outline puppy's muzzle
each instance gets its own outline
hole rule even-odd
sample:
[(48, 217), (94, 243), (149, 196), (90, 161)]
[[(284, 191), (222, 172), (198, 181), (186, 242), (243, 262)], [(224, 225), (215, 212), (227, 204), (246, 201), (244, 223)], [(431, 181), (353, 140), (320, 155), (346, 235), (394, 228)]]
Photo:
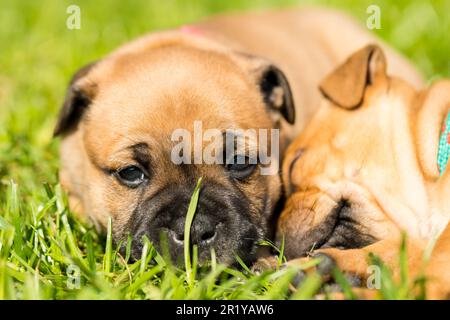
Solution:
[[(214, 246), (215, 240), (221, 236), (221, 225), (223, 225), (223, 221), (211, 213), (215, 211), (221, 206), (213, 201), (200, 201), (198, 208), (190, 229), (190, 245), (197, 245), (199, 248), (204, 249)], [(185, 235), (186, 205), (186, 201), (178, 202), (159, 213), (168, 215), (175, 218), (167, 220), (160, 228), (167, 231), (168, 235), (168, 239), (174, 250), (183, 249), (185, 244)]]
[[(236, 196), (233, 192), (222, 189), (205, 187), (201, 189), (196, 211), (190, 228), (189, 241), (190, 246), (196, 246), (198, 250), (198, 261), (203, 262), (211, 259), (212, 249), (216, 252), (218, 261), (228, 263), (237, 254), (241, 255), (242, 251), (249, 256), (258, 238), (259, 233), (251, 222), (243, 213), (248, 212), (248, 207), (243, 199)], [(175, 264), (182, 264), (184, 256), (185, 238), (185, 222), (192, 192), (191, 188), (180, 186), (163, 189), (156, 195), (142, 202), (135, 211), (130, 231), (133, 236), (133, 257), (140, 258), (142, 248), (142, 237), (145, 236), (161, 251), (167, 250)]]
[(374, 242), (375, 239), (361, 226), (357, 218), (358, 214), (362, 214), (354, 209), (354, 204), (347, 200), (343, 199), (337, 202), (331, 201), (328, 204), (327, 197), (317, 197), (318, 194), (312, 194), (315, 196), (314, 205), (309, 205), (302, 201), (293, 206), (288, 206), (284, 212), (280, 224), (281, 232), (276, 236), (279, 243), (284, 235), (286, 243), (285, 253), (288, 258), (300, 257), (305, 255), (312, 250), (323, 248), (331, 248), (350, 249), (363, 247)]
[[(207, 216), (199, 217), (191, 227), (190, 236), (190, 241), (192, 245), (202, 246), (207, 246), (213, 242), (217, 235), (217, 228), (219, 224), (211, 217)], [(174, 244), (179, 245), (184, 247), (185, 234), (183, 226), (184, 222), (183, 217), (174, 222), (172, 226), (169, 226), (168, 231), (171, 240)]]

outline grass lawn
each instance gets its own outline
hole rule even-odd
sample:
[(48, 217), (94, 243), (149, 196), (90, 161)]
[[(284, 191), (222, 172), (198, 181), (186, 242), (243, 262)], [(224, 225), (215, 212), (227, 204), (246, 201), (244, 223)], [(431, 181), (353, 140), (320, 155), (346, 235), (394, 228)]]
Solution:
[[(96, 1), (19, 0), (0, 2), (0, 299), (260, 299), (311, 298), (320, 287), (320, 280), (314, 274), (306, 279), (294, 294), (288, 287), (297, 270), (287, 269), (255, 275), (244, 267), (237, 269), (214, 264), (197, 269), (194, 260), (187, 272), (176, 268), (162, 255), (157, 254), (149, 242), (145, 247), (141, 260), (129, 264), (127, 255), (118, 255), (109, 235), (98, 235), (91, 225), (81, 224), (67, 208), (67, 200), (58, 183), (58, 141), (52, 139), (52, 129), (70, 77), (81, 66), (101, 57), (119, 45), (139, 35), (154, 30), (178, 26), (215, 13), (253, 8), (291, 5), (299, 2), (287, 0), (246, 1), (242, 0), (212, 1), (156, 1), (132, 0)], [(367, 17), (366, 8), (372, 3), (381, 7), (381, 29), (375, 32), (411, 59), (429, 80), (450, 76), (449, 52), (450, 0), (422, 1), (397, 1), (300, 1), (305, 4), (319, 3), (344, 9), (365, 24)], [(382, 298), (414, 298), (405, 278), (394, 285), (387, 270), (382, 268)], [(75, 3), (81, 7), (81, 30), (66, 29), (66, 7)], [(352, 297), (348, 289), (347, 296)]]

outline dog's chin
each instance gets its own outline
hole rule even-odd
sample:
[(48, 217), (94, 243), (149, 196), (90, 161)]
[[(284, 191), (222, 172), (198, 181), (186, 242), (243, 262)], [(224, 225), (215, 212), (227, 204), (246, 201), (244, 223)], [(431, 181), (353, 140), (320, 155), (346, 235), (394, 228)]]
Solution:
[(321, 223), (308, 231), (300, 237), (296, 234), (295, 239), (286, 239), (286, 256), (290, 259), (301, 257), (315, 250), (323, 248), (352, 249), (365, 247), (375, 242), (376, 238), (369, 233), (366, 229), (355, 217), (364, 213), (356, 213), (349, 202), (342, 200), (336, 206)]

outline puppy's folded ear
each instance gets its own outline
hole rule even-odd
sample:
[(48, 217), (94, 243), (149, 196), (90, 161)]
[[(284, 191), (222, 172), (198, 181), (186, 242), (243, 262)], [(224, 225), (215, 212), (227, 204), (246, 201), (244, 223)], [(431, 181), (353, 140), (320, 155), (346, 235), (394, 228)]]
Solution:
[(438, 161), (439, 151), (439, 147), (447, 147), (444, 143), (446, 139), (450, 139), (450, 135), (442, 139), (442, 135), (447, 132), (447, 118), (450, 112), (450, 80), (440, 80), (432, 85), (431, 87), (421, 94), (419, 101), (421, 104), (417, 117), (416, 130), (416, 138), (418, 150), (418, 154), (421, 165), (424, 172), (428, 178), (437, 179), (441, 176), (442, 180), (446, 175), (448, 178), (447, 186), (450, 192), (450, 164), (440, 167)]
[(92, 63), (83, 67), (75, 73), (70, 82), (63, 105), (60, 111), (54, 131), (54, 136), (65, 134), (76, 127), (84, 112), (91, 102), (95, 95), (96, 91), (96, 87), (94, 84), (86, 83), (82, 81), (95, 65), (97, 63)]
[(251, 55), (240, 53), (238, 53), (237, 56), (245, 69), (247, 69), (250, 74), (254, 79), (260, 90), (261, 94), (270, 114), (275, 122), (278, 122), (281, 117), (290, 124), (295, 124), (295, 108), (292, 94), (288, 80), (284, 73), (277, 67), (265, 59)]
[(260, 89), (264, 99), (264, 101), (271, 109), (271, 111), (281, 114), (286, 121), (291, 124), (295, 124), (295, 108), (291, 90), (287, 79), (283, 72), (274, 65), (268, 65), (262, 73), (259, 82)]
[(324, 96), (339, 106), (348, 109), (353, 109), (357, 107), (361, 104), (367, 85), (375, 83), (378, 79), (386, 77), (386, 60), (382, 49), (376, 45), (367, 45), (350, 56), (343, 64), (338, 67), (321, 82), (320, 89)]

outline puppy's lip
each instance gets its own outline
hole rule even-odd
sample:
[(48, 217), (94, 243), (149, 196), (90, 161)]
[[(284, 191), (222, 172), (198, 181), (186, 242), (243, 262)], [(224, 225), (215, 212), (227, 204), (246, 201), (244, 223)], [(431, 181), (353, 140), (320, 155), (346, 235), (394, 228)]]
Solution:
[(332, 240), (338, 226), (341, 222), (340, 220), (342, 212), (344, 209), (349, 207), (349, 203), (345, 200), (340, 200), (342, 201), (337, 202), (337, 204), (330, 215), (334, 221), (328, 233), (319, 243), (314, 246), (317, 248), (322, 248), (326, 247), (328, 243)]
[(360, 212), (355, 213), (355, 203), (350, 202), (347, 200), (341, 200), (331, 215), (334, 221), (326, 237), (318, 245), (319, 248), (328, 248), (349, 249), (360, 248), (371, 244), (377, 240), (371, 233), (366, 232), (367, 229), (359, 222), (357, 218)]
[[(298, 226), (294, 226), (291, 231), (292, 237), (292, 242), (299, 241), (291, 246), (288, 242), (287, 255), (292, 258), (298, 257), (300, 255), (307, 255), (314, 250), (321, 248), (338, 248), (343, 249), (358, 248), (373, 243), (378, 237), (371, 233), (371, 226), (367, 224), (364, 217), (366, 213), (371, 211), (370, 200), (370, 193), (360, 185), (353, 181), (344, 180), (336, 182), (325, 180), (311, 179), (312, 184), (299, 192), (301, 196), (308, 196), (312, 199), (315, 199), (310, 207), (311, 202), (295, 202), (291, 209), (299, 211), (299, 216), (304, 218), (303, 223)], [(288, 227), (290, 224), (285, 222), (283, 226), (288, 230), (286, 235), (290, 236)], [(306, 210), (310, 212), (302, 212)]]

